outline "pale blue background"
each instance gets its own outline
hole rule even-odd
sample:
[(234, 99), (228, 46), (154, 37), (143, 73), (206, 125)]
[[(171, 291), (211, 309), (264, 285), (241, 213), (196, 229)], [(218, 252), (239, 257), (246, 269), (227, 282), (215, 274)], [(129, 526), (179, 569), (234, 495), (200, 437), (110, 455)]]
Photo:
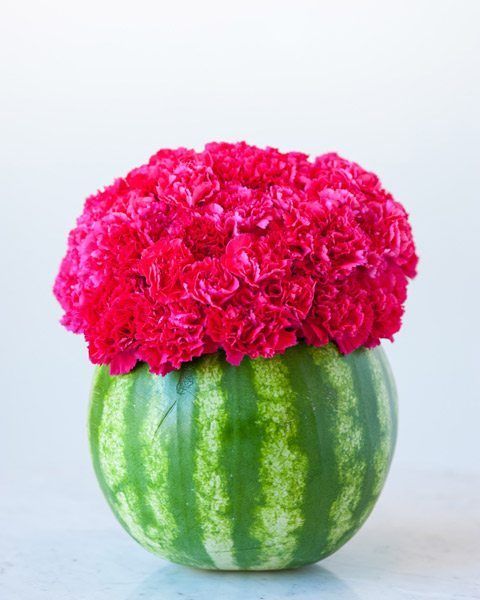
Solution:
[[(2, 514), (6, 522), (12, 523), (11, 506), (20, 493), (30, 497), (24, 511), (34, 515), (38, 487), (51, 490), (54, 499), (66, 488), (81, 490), (91, 509), (76, 507), (116, 531), (93, 480), (86, 443), (85, 420), (91, 372), (83, 339), (67, 333), (56, 323), (61, 313), (51, 294), (51, 286), (71, 228), (86, 195), (145, 160), (160, 147), (185, 145), (200, 148), (206, 140), (238, 140), (319, 154), (333, 149), (379, 173), (385, 185), (409, 209), (421, 259), (419, 278), (411, 285), (405, 324), (394, 345), (386, 344), (400, 392), (400, 436), (393, 474), (423, 472), (440, 477), (463, 473), (470, 496), (478, 495), (480, 402), (479, 351), (479, 209), (480, 3), (473, 1), (258, 1), (227, 2), (86, 0), (78, 4), (53, 0), (3, 1), (0, 23), (0, 135), (2, 336), (1, 353), (0, 482), (12, 501)], [(20, 492), (24, 481), (41, 481), (28, 492)], [(36, 524), (52, 513), (38, 514)], [(9, 553), (17, 544), (13, 535)]]

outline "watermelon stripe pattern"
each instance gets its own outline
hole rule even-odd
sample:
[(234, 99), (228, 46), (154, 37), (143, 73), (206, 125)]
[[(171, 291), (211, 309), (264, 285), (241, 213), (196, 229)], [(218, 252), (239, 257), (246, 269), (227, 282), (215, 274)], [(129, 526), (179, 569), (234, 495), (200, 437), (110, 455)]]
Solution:
[(215, 567), (222, 569), (236, 569), (236, 563), (234, 557), (233, 524), (228, 487), (229, 474), (224, 463), (223, 444), (227, 431), (228, 417), (226, 402), (227, 395), (222, 385), (222, 370), (218, 355), (206, 356), (202, 369), (197, 374), (198, 389), (195, 399), (198, 442), (195, 454), (195, 463), (194, 484), (197, 495), (198, 518), (205, 524), (203, 531), (202, 542)]
[(362, 451), (364, 442), (364, 427), (360, 417), (359, 398), (355, 390), (353, 375), (351, 370), (345, 360), (330, 346), (312, 350), (313, 360), (316, 366), (322, 367), (326, 378), (331, 387), (336, 391), (336, 399), (333, 416), (332, 433), (337, 441), (334, 447), (335, 462), (337, 466), (337, 476), (340, 493), (330, 506), (328, 517), (329, 525), (329, 531), (327, 539), (327, 549), (335, 548), (342, 537), (351, 529), (355, 519), (355, 510), (360, 501), (366, 467), (366, 459)]
[(307, 457), (298, 444), (297, 413), (295, 403), (295, 393), (290, 383), (288, 366), (277, 356), (269, 360), (261, 359), (252, 362), (254, 386), (257, 393), (257, 421), (262, 431), (260, 458), (258, 468), (263, 500), (256, 508), (252, 524), (252, 535), (259, 542), (261, 550), (259, 560), (262, 568), (269, 569), (287, 567), (293, 559), (296, 546), (296, 533), (304, 523), (302, 507), (306, 478)]
[(264, 570), (290, 568), (318, 561), (343, 545), (367, 519), (383, 486), (392, 457), (396, 435), (396, 396), (393, 380), (382, 348), (360, 349), (344, 357), (333, 344), (318, 349), (301, 344), (273, 358), (244, 359), (238, 367), (230, 365), (220, 353), (202, 357), (163, 377), (151, 374), (145, 364), (126, 375), (110, 376), (107, 367), (98, 367), (94, 377), (89, 420), (89, 433), (94, 467), (103, 492), (122, 526), (145, 548), (176, 563), (210, 569), (235, 570)]

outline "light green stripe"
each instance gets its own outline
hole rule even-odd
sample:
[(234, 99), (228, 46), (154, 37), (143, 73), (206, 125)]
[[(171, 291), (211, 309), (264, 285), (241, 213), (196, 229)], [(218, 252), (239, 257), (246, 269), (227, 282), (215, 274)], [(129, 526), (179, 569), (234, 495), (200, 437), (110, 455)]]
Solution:
[(134, 381), (134, 377), (122, 376), (116, 376), (112, 378), (111, 384), (104, 398), (102, 418), (99, 429), (99, 441), (100, 463), (106, 482), (110, 488), (114, 489), (125, 480), (127, 473), (126, 459), (124, 453), (124, 438), (126, 431), (126, 424), (124, 418), (124, 414)]
[(112, 507), (133, 537), (140, 543), (153, 551), (158, 551), (158, 548), (145, 533), (142, 525), (135, 516), (141, 514), (138, 505), (138, 498), (134, 489), (128, 485), (126, 458), (124, 452), (124, 441), (127, 427), (124, 416), (127, 405), (131, 398), (130, 392), (135, 380), (134, 376), (113, 376), (111, 384), (105, 396), (101, 422), (99, 428), (99, 454), (100, 466), (107, 485), (112, 491), (111, 497)]
[[(149, 403), (140, 436), (142, 445), (142, 458), (147, 485), (143, 499), (149, 504), (155, 518), (155, 526), (148, 527), (147, 532), (151, 538), (158, 539), (163, 552), (172, 558), (176, 558), (175, 542), (178, 532), (177, 523), (170, 509), (168, 478), (170, 463), (168, 453), (168, 446), (172, 433), (171, 428), (166, 426), (166, 420), (165, 415), (170, 407), (164, 393), (164, 378), (147, 374), (149, 386)], [(159, 430), (159, 425), (163, 420), (163, 425)]]
[(259, 358), (251, 362), (254, 384), (258, 399), (258, 414), (257, 423), (262, 431), (262, 439), (260, 451), (259, 476), (262, 493), (261, 503), (256, 510), (251, 530), (252, 536), (260, 542), (259, 558), (256, 569), (280, 568), (289, 564), (293, 557), (297, 546), (299, 529), (303, 523), (302, 508), (306, 482), (307, 458), (296, 442), (298, 433), (295, 405), (295, 395), (291, 387), (288, 375), (288, 368), (283, 362), (281, 357), (266, 359)]
[(340, 491), (337, 499), (333, 502), (329, 512), (329, 534), (327, 540), (328, 548), (334, 548), (345, 534), (351, 529), (355, 527), (355, 511), (361, 499), (364, 477), (367, 465), (362, 454), (363, 437), (357, 397), (355, 393), (353, 376), (350, 367), (333, 344), (319, 348), (311, 348), (314, 363), (323, 368), (329, 382), (336, 392), (332, 430), (334, 452), (336, 461)]
[(228, 418), (226, 407), (226, 396), (221, 386), (222, 372), (219, 355), (213, 355), (203, 358), (196, 371), (197, 392), (195, 398), (197, 410), (196, 424), (197, 430), (197, 447), (195, 456), (194, 479), (198, 516), (203, 536), (202, 541), (205, 549), (217, 568), (226, 569), (238, 568), (234, 557), (233, 525), (230, 515), (231, 510), (228, 491), (228, 475), (225, 470), (223, 445)]
[(389, 395), (381, 360), (378, 355), (377, 351), (371, 351), (368, 355), (377, 402), (377, 417), (379, 422), (380, 432), (380, 439), (374, 457), (375, 480), (373, 488), (373, 492), (374, 496), (380, 493), (389, 467), (393, 430), (390, 409), (390, 402)]

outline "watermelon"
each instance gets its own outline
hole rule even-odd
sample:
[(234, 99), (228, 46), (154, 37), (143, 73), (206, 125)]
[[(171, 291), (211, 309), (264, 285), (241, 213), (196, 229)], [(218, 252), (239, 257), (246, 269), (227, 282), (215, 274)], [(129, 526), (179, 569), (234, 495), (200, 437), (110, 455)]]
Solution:
[(246, 359), (238, 366), (231, 366), (220, 353), (204, 356), (163, 377), (152, 374), (144, 363), (125, 375), (111, 376), (106, 366), (96, 368), (89, 417), (89, 435), (94, 466), (99, 483), (115, 515), (131, 536), (147, 549), (174, 562), (199, 568), (231, 570), (267, 570), (297, 567), (320, 560), (338, 549), (356, 532), (369, 515), (382, 488), (391, 461), (396, 435), (396, 392), (389, 367), (382, 348), (360, 349), (344, 357), (332, 343), (319, 349), (300, 344), (273, 358)]

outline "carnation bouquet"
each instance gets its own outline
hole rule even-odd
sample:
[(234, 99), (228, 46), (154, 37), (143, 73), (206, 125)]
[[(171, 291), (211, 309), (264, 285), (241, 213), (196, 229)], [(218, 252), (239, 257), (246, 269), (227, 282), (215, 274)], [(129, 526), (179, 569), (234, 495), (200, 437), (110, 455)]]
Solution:
[(396, 431), (395, 389), (379, 340), (392, 338), (400, 327), (408, 280), (415, 275), (417, 259), (407, 214), (373, 174), (333, 153), (311, 160), (305, 154), (239, 144), (210, 143), (200, 152), (184, 149), (160, 150), (145, 164), (88, 199), (70, 239), (53, 289), (64, 311), (63, 325), (87, 339), (90, 359), (96, 366), (89, 423), (93, 463), (104, 494), (123, 526), (143, 546), (176, 562), (208, 569), (280, 569), (314, 562), (338, 549), (363, 524), (381, 490), (391, 461)]

